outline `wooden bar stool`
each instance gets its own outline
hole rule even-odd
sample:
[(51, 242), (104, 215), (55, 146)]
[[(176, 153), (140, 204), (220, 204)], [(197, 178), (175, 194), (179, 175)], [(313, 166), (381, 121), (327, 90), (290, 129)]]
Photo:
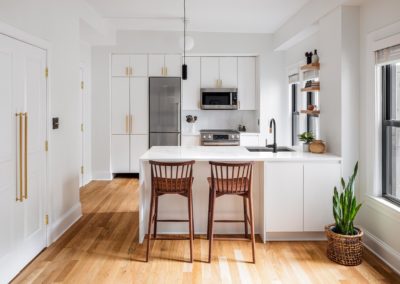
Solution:
[[(193, 210), (192, 188), (193, 180), (193, 173), (192, 168), (195, 161), (191, 161), (174, 163), (161, 162), (153, 161), (149, 161), (151, 168), (151, 197), (149, 213), (148, 238), (146, 257), (146, 263), (149, 259), (151, 232), (151, 225), (154, 223), (153, 239), (172, 239), (170, 238), (157, 238), (157, 222), (189, 222), (189, 238), (183, 238), (190, 240), (190, 262), (193, 262), (193, 247), (194, 233)], [(158, 220), (158, 198), (166, 194), (177, 194), (188, 198), (188, 219), (182, 220)]]
[[(210, 188), (209, 195), (208, 226), (207, 238), (209, 241), (209, 257), (208, 262), (211, 262), (213, 239), (218, 239), (218, 238), (214, 238), (213, 231), (214, 222), (233, 223), (244, 222), (245, 239), (252, 241), (252, 262), (255, 263), (255, 248), (254, 225), (252, 194), (252, 176), (253, 162), (235, 163), (209, 162), (211, 166), (211, 177), (208, 178), (209, 188)], [(244, 220), (214, 220), (215, 202), (217, 198), (224, 195), (236, 195), (243, 198), (244, 216)], [(250, 226), (250, 239), (248, 239), (248, 222)], [(231, 238), (231, 240), (238, 240), (238, 238)], [(248, 209), (250, 216), (246, 213)], [(219, 238), (220, 239), (227, 240), (227, 238)]]

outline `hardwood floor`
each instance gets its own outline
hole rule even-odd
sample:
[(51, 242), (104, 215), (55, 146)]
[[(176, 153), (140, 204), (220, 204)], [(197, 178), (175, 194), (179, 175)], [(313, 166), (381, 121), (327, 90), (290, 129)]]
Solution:
[(14, 279), (13, 283), (50, 283), (54, 282), (85, 283), (260, 283), (400, 283), (400, 277), (373, 255), (366, 250), (363, 263), (356, 267), (344, 267), (331, 262), (325, 257), (326, 242), (286, 242), (256, 243), (256, 264), (247, 263), (251, 260), (251, 246), (250, 242), (214, 241), (214, 256), (211, 264), (206, 263), (208, 255), (208, 242), (204, 239), (194, 239), (194, 264), (188, 263), (189, 255), (189, 241), (153, 241), (150, 263), (144, 263), (146, 245), (137, 245), (138, 225), (138, 209), (137, 179), (116, 179), (110, 182), (100, 181), (93, 182), (81, 190), (81, 198), (83, 209), (83, 217), (66, 232), (62, 237), (43, 252)]

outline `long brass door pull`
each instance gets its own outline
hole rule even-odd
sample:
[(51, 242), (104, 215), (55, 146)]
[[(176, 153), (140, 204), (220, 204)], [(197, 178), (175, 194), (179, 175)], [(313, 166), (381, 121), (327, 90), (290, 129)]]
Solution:
[(16, 197), (16, 201), (18, 201), (22, 202), (23, 200), (23, 164), (22, 166), (23, 160), (22, 152), (23, 150), (23, 136), (22, 138), (23, 130), (23, 126), (22, 113), (16, 113), (17, 121), (17, 122), (19, 126), (19, 137), (18, 141), (19, 141), (18, 149), (19, 153), (18, 158), (18, 168), (19, 176), (17, 179), (17, 183), (19, 183), (19, 197), (18, 194), (18, 190), (17, 188)]
[(28, 113), (26, 112), (23, 114), (24, 118), (24, 159), (25, 157), (24, 166), (24, 176), (25, 194), (25, 199), (28, 199)]

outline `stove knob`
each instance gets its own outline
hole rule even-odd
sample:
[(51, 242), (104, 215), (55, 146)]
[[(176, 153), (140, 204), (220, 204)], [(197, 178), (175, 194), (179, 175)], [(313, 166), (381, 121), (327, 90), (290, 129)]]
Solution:
[(235, 135), (231, 135), (231, 139), (235, 139)]
[(207, 136), (206, 135), (202, 135), (202, 138), (205, 139), (206, 139)]
[(240, 139), (240, 135), (238, 133), (236, 136), (236, 139)]
[(212, 139), (212, 135), (210, 133), (208, 136), (208, 139)]

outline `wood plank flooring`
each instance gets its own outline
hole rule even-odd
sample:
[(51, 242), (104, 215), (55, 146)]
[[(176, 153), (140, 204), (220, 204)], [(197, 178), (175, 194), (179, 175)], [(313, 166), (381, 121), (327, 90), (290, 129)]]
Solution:
[(326, 242), (273, 242), (265, 244), (258, 241), (256, 245), (256, 264), (247, 263), (251, 260), (251, 246), (249, 242), (215, 241), (213, 262), (207, 263), (208, 242), (203, 238), (194, 240), (194, 264), (188, 263), (189, 255), (189, 241), (156, 241), (152, 243), (151, 259), (149, 263), (144, 263), (146, 246), (137, 244), (138, 232), (138, 180), (118, 178), (110, 182), (102, 181), (93, 182), (81, 190), (81, 198), (83, 209), (83, 217), (68, 230), (62, 237), (43, 252), (14, 279), (13, 283), (169, 283), (344, 283), (400, 283), (400, 278), (389, 268), (371, 253), (366, 250), (363, 263), (356, 267), (344, 267), (329, 261), (325, 255)]

